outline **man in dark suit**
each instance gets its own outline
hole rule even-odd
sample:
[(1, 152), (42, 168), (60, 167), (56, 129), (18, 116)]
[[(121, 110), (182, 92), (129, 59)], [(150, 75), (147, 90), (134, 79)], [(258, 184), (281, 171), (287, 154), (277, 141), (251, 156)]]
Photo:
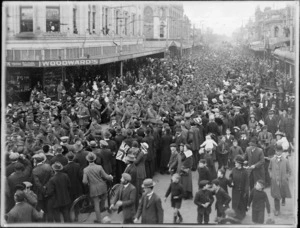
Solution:
[(214, 191), (216, 197), (216, 201), (215, 208), (217, 212), (217, 217), (220, 218), (224, 218), (225, 216), (225, 211), (228, 207), (229, 209), (229, 204), (231, 200), (231, 197), (226, 193), (224, 189), (221, 188), (219, 184), (219, 180), (216, 179), (212, 181), (212, 187)]
[(137, 168), (134, 162), (136, 159), (134, 155), (132, 154), (127, 154), (129, 155), (125, 158), (125, 162), (127, 165), (124, 171), (124, 173), (128, 173), (131, 177), (131, 183), (136, 189), (136, 195), (137, 193), (136, 200), (136, 205), (135, 203), (136, 209), (138, 208), (139, 198), (139, 194), (138, 196), (139, 190), (137, 190), (141, 188), (141, 186), (138, 186), (137, 177)]
[(81, 169), (80, 171), (80, 165), (77, 163), (76, 163), (73, 161), (75, 157), (74, 153), (70, 151), (70, 152), (67, 153), (66, 156), (68, 160), (68, 164), (64, 166), (63, 172), (67, 173), (71, 183), (71, 188), (70, 193), (71, 201), (73, 202), (75, 199), (83, 194), (83, 187), (82, 182), (83, 174)]
[(54, 144), (55, 151), (55, 155), (50, 161), (50, 165), (52, 165), (56, 162), (60, 162), (63, 166), (67, 165), (68, 161), (66, 157), (62, 154), (63, 150), (62, 146), (58, 144), (56, 144), (55, 146)]
[(148, 127), (145, 132), (145, 136), (142, 141), (147, 143), (149, 147), (148, 148), (148, 153), (146, 157), (145, 165), (146, 173), (147, 178), (152, 178), (154, 174), (155, 154), (154, 138), (151, 134), (151, 129)]
[(37, 221), (43, 218), (44, 211), (43, 213), (42, 209), (41, 211), (37, 211), (33, 206), (26, 202), (25, 201), (25, 193), (21, 190), (17, 190), (15, 194), (14, 195), (14, 199), (16, 203), (14, 207), (6, 214), (6, 221), (9, 223), (30, 223), (34, 221)]
[(261, 148), (257, 147), (257, 139), (256, 137), (252, 137), (249, 144), (250, 146), (246, 148), (244, 160), (247, 161), (248, 165), (251, 170), (250, 174), (249, 179), (250, 190), (252, 190), (254, 186), (254, 182), (255, 184), (261, 178), (264, 182), (265, 180), (265, 171), (264, 166), (265, 160), (263, 151)]
[(118, 212), (122, 211), (123, 209), (123, 223), (126, 224), (133, 223), (134, 216), (136, 211), (135, 204), (137, 195), (136, 192), (136, 188), (130, 183), (131, 181), (131, 176), (127, 173), (123, 173), (122, 176), (121, 181), (121, 185), (119, 188), (115, 198), (110, 207), (112, 209), (116, 207), (118, 208)]
[(30, 175), (31, 170), (29, 166), (28, 166), (25, 168), (23, 164), (19, 162), (18, 161), (14, 167), (15, 168), (15, 172), (10, 175), (7, 179), (8, 184), (10, 189), (13, 191), (15, 191), (16, 184), (17, 185), (23, 183), (24, 181), (28, 181), (30, 182), (32, 181)]
[(67, 174), (62, 172), (63, 168), (62, 164), (58, 162), (56, 162), (52, 165), (52, 169), (53, 169), (55, 173), (53, 177), (49, 180), (46, 186), (46, 195), (48, 198), (48, 221), (51, 222), (55, 221), (56, 222), (61, 222), (60, 217), (60, 212), (62, 212), (64, 220), (65, 223), (70, 221), (69, 206), (71, 203), (70, 193), (71, 185), (70, 180)]
[(160, 197), (156, 194), (153, 192), (154, 183), (152, 179), (144, 179), (142, 187), (144, 188), (144, 192), (145, 192), (142, 197), (135, 217), (134, 222), (137, 223), (139, 218), (142, 217), (142, 219), (141, 223), (144, 224), (159, 224), (163, 223), (163, 212), (164, 214)]
[(103, 140), (100, 140), (100, 149), (97, 153), (93, 152), (96, 154), (97, 158), (95, 163), (102, 166), (104, 170), (107, 174), (111, 174), (113, 173), (112, 171), (113, 155), (110, 149), (106, 148), (108, 147), (108, 145), (107, 141)]
[(34, 161), (33, 161), (36, 166), (34, 167), (32, 172), (33, 182), (33, 191), (37, 194), (38, 200), (37, 208), (39, 208), (45, 211), (46, 213), (46, 205), (45, 190), (45, 186), (53, 174), (53, 171), (50, 165), (46, 163), (45, 162), (47, 158), (46, 157), (43, 153), (38, 153), (40, 154), (35, 154), (33, 157)]

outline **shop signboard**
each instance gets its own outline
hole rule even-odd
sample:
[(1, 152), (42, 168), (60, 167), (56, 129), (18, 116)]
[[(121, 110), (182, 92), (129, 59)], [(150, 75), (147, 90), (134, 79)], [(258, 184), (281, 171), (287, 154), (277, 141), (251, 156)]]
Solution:
[(40, 61), (39, 67), (52, 67), (67, 66), (71, 66), (88, 65), (97, 65), (99, 64), (99, 60), (97, 59), (79, 59), (74, 60), (60, 60), (44, 61)]
[(16, 61), (12, 62), (7, 62), (6, 65), (8, 67), (37, 67), (39, 66), (39, 62), (37, 61)]

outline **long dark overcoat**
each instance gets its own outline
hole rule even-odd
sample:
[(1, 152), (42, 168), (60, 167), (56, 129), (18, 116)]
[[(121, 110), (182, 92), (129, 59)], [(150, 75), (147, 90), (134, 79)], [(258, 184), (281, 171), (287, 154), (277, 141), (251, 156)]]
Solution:
[(160, 166), (163, 167), (167, 167), (168, 163), (170, 159), (171, 153), (170, 145), (172, 142), (172, 135), (168, 134), (167, 135), (163, 135), (161, 139), (161, 159)]
[(289, 186), (289, 181), (288, 179), (291, 172), (291, 167), (290, 169), (289, 161), (283, 157), (282, 156), (279, 162), (276, 157), (275, 155), (270, 161), (269, 168), (268, 168), (271, 179), (271, 196), (278, 199), (285, 198), (291, 198), (291, 194)]

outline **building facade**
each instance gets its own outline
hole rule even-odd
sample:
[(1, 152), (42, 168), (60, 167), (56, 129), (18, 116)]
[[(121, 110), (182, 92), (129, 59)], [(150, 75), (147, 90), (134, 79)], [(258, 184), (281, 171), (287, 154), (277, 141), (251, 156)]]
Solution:
[(144, 48), (143, 15), (142, 5), (138, 4), (134, 5), (123, 2), (85, 2), (49, 2), (45, 3), (19, 2), (4, 4), (5, 22), (5, 35), (6, 79), (5, 83), (15, 91), (20, 93), (20, 97), (27, 96), (32, 88), (39, 82), (46, 89), (50, 86), (54, 88), (61, 80), (68, 81), (76, 81), (76, 78), (83, 78), (93, 74), (106, 74), (104, 80), (110, 80), (113, 75), (122, 74), (123, 63), (128, 60), (164, 52), (157, 49), (149, 51)]
[(244, 41), (249, 45), (250, 49), (254, 51), (258, 57), (263, 58), (268, 61), (268, 64), (280, 75), (285, 78), (295, 78), (295, 61), (296, 57), (295, 44), (296, 37), (295, 36), (296, 16), (295, 9), (296, 11), (295, 5), (291, 4), (281, 9), (272, 9), (268, 6), (262, 12), (259, 7), (257, 8), (254, 16), (255, 20), (253, 22), (251, 19), (245, 27), (245, 33), (247, 36)]

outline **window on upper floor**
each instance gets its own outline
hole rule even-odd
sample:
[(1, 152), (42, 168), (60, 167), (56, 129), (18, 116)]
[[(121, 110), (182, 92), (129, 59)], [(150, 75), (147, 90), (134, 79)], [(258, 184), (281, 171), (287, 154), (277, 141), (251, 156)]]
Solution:
[(278, 37), (279, 33), (279, 28), (276, 26), (274, 29), (274, 37)]
[(73, 32), (74, 34), (78, 34), (77, 25), (76, 21), (77, 13), (77, 9), (75, 8), (73, 8)]
[(59, 32), (60, 30), (60, 8), (58, 7), (46, 7), (46, 31), (49, 32)]
[(31, 7), (21, 7), (20, 10), (20, 32), (33, 32), (33, 8)]

